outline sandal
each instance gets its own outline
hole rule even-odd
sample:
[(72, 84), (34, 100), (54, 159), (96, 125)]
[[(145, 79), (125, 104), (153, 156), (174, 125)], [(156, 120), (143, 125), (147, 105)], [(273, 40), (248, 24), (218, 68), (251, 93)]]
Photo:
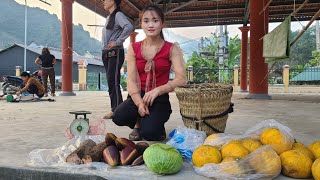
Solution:
[(129, 135), (129, 140), (134, 141), (138, 141), (142, 140), (142, 136), (141, 138), (139, 131), (140, 131), (140, 128), (134, 128), (130, 134)]

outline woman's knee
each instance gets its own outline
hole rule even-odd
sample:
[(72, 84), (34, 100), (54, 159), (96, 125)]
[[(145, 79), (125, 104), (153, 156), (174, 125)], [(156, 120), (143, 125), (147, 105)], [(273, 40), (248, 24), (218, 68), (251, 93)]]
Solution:
[(157, 141), (161, 139), (161, 137), (162, 133), (160, 129), (158, 128), (146, 127), (148, 128), (142, 128), (140, 131), (140, 136), (144, 139), (148, 141)]
[[(126, 101), (125, 101), (118, 106), (113, 113), (112, 118), (112, 120), (116, 125), (121, 126), (127, 126), (131, 128), (134, 128), (136, 121), (135, 122), (136, 116), (136, 114), (134, 109), (130, 109), (130, 106), (129, 108)], [(125, 111), (127, 112), (124, 112)]]

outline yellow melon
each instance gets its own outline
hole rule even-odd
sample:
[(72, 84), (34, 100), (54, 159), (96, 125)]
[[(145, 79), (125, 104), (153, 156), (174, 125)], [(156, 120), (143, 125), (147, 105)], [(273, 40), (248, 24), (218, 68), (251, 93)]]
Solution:
[(232, 156), (228, 156), (226, 157), (225, 157), (219, 166), (219, 172), (225, 173), (229, 174), (233, 176), (241, 176), (242, 172), (243, 172), (242, 168), (239, 164), (238, 161), (242, 159), (239, 157)]
[(213, 141), (215, 138), (219, 137), (219, 133), (215, 133), (210, 135), (205, 139), (205, 140), (203, 144), (206, 145), (211, 145), (209, 143)]
[(221, 163), (227, 162), (231, 162), (238, 161), (242, 159), (241, 157), (232, 156), (228, 156), (224, 158)]
[(320, 180), (320, 158), (319, 158), (313, 162), (312, 169), (312, 174), (314, 179), (316, 180)]
[(279, 155), (284, 152), (292, 149), (292, 145), (293, 143), (291, 137), (290, 137), (287, 135), (286, 135), (278, 129), (276, 128), (267, 128), (263, 130), (263, 131), (260, 135), (260, 140), (262, 144), (266, 145), (270, 145), (277, 153)]
[(228, 143), (221, 148), (221, 154), (223, 159), (228, 156), (234, 156), (244, 158), (250, 153), (244, 146), (242, 146), (240, 141), (236, 140)]
[(282, 164), (282, 173), (287, 176), (289, 177), (296, 178), (307, 178), (311, 177), (311, 173), (312, 161), (308, 156), (300, 152), (298, 151), (300, 150), (291, 150), (283, 153), (280, 156)]
[(320, 158), (320, 141), (315, 141), (317, 142), (314, 142), (308, 146), (308, 147), (314, 155), (315, 156), (315, 160), (316, 159)]
[(262, 146), (261, 142), (258, 141), (253, 139), (243, 139), (241, 142), (242, 145), (251, 152), (252, 152), (257, 149), (261, 147)]
[(197, 167), (201, 167), (208, 163), (216, 163), (214, 164), (220, 163), (222, 159), (221, 156), (221, 155), (218, 149), (212, 146), (208, 145), (201, 145), (203, 146), (199, 146), (193, 153), (192, 158), (193, 165)]
[(306, 147), (301, 143), (294, 143), (293, 146), (292, 150), (297, 150), (306, 155), (313, 161), (315, 160), (315, 158), (312, 152)]
[(275, 177), (279, 175), (281, 171), (281, 162), (280, 158), (273, 148), (265, 146), (250, 154), (249, 163), (249, 164), (256, 172), (264, 175), (270, 177)]
[(305, 145), (299, 142), (294, 142), (292, 148), (292, 149), (296, 149), (301, 147), (305, 147)]

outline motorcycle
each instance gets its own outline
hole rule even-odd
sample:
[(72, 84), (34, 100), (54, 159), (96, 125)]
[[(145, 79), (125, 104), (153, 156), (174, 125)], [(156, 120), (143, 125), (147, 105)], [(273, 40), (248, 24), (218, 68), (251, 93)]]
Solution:
[[(20, 85), (21, 85), (23, 81), (20, 77), (14, 76), (4, 76), (3, 79), (4, 83), (2, 84), (3, 94), (7, 95), (8, 94), (14, 94), (20, 89)], [(40, 70), (36, 70), (38, 71), (34, 71), (31, 75), (31, 77), (35, 78), (40, 81), (43, 85), (42, 75), (41, 77), (42, 71)], [(48, 86), (48, 92), (52, 91), (51, 90), (51, 86)]]

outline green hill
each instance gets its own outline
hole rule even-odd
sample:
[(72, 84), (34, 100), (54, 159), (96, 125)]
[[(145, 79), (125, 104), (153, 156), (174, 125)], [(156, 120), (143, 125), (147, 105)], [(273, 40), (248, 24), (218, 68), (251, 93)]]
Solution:
[[(61, 48), (61, 22), (56, 15), (50, 14), (45, 10), (38, 8), (34, 8), (28, 7), (28, 19), (27, 42), (28, 44), (33, 41), (40, 45), (51, 47)], [(7, 47), (15, 43), (24, 44), (24, 5), (19, 4), (13, 0), (0, 0), (0, 49)], [(96, 52), (100, 50), (100, 42), (92, 37), (91, 39), (89, 32), (85, 31), (82, 25), (73, 25), (73, 50), (80, 54), (83, 54), (87, 51), (92, 52)]]

